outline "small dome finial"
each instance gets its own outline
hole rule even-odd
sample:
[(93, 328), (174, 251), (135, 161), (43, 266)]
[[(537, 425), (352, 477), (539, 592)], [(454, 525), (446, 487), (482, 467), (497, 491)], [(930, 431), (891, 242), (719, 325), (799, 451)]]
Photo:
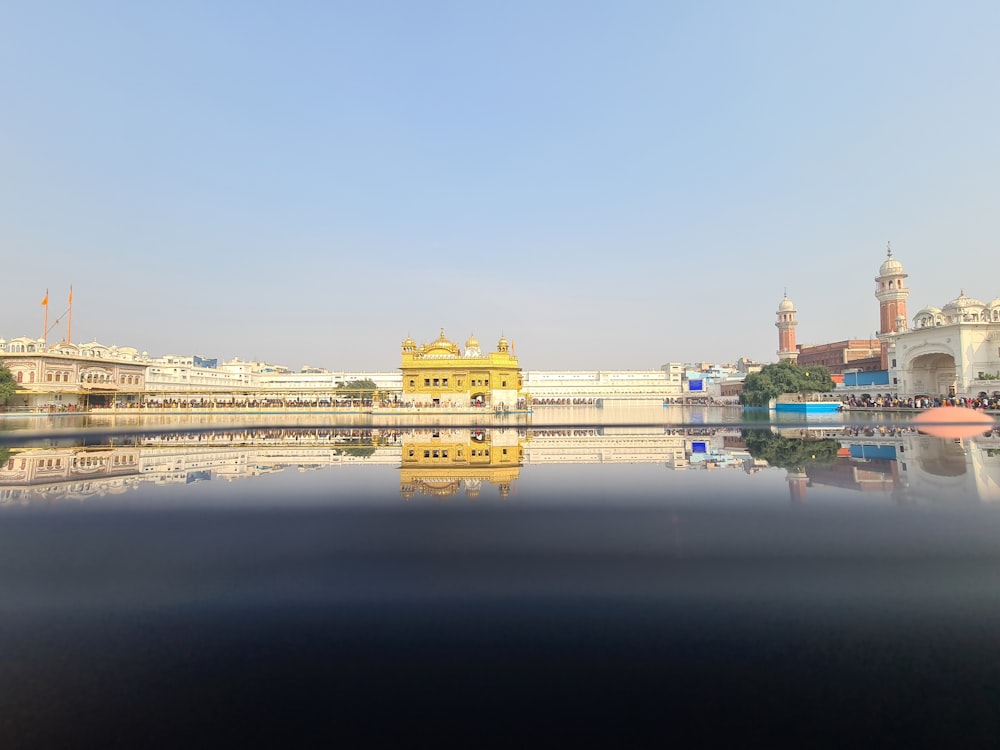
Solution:
[(887, 257), (891, 258), (892, 256), (891, 241), (887, 242)]

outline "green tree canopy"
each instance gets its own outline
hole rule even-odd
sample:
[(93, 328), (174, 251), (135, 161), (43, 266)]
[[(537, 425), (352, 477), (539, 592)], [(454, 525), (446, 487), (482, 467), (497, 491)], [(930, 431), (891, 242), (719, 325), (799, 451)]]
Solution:
[(768, 430), (743, 430), (743, 438), (749, 452), (755, 458), (765, 460), (770, 466), (788, 469), (801, 469), (813, 465), (829, 465), (835, 462), (840, 445), (835, 439), (803, 439), (789, 438)]
[(336, 394), (345, 398), (354, 398), (369, 399), (378, 388), (377, 384), (369, 379), (352, 381), (338, 385), (335, 390)]
[(16, 390), (21, 389), (10, 370), (0, 361), (0, 406), (5, 405), (9, 400)]
[(765, 365), (759, 373), (754, 373), (747, 376), (740, 397), (740, 403), (747, 406), (767, 407), (770, 400), (789, 393), (822, 392), (832, 392), (835, 386), (828, 370), (823, 367), (814, 367), (804, 368), (788, 359), (775, 364)]

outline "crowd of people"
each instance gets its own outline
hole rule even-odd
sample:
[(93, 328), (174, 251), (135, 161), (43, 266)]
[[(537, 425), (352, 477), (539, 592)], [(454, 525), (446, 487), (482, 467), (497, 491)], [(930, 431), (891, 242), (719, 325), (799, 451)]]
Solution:
[(955, 396), (945, 397), (914, 397), (902, 398), (888, 393), (871, 396), (866, 394), (859, 397), (852, 395), (843, 402), (846, 408), (901, 409), (924, 409), (936, 407), (959, 407), (988, 410), (1000, 410), (1000, 397), (981, 394), (976, 398)]

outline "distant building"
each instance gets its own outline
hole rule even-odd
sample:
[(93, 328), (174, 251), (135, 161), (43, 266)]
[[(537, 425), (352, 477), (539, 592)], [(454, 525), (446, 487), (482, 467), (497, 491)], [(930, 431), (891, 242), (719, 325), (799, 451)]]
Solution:
[(988, 304), (965, 295), (964, 289), (959, 296), (941, 307), (925, 307), (913, 317), (913, 328), (907, 328), (904, 320), (899, 322), (895, 330), (881, 338), (885, 340), (892, 391), (902, 396), (991, 396), (1000, 393), (1000, 296)]
[(923, 307), (907, 324), (908, 276), (902, 264), (889, 249), (876, 277), (875, 296), (879, 304), (879, 327), (876, 339), (866, 340), (853, 339), (813, 346), (796, 345), (794, 335), (796, 324), (794, 305), (785, 297), (778, 307), (779, 358), (796, 360), (801, 365), (823, 365), (835, 375), (843, 375), (844, 390), (860, 392), (878, 391), (902, 398), (919, 397), (975, 397), (1000, 395), (1000, 296), (987, 303), (968, 297), (962, 289), (958, 297), (940, 307)]
[(535, 405), (554, 404), (595, 403), (599, 401), (648, 401), (680, 398), (684, 393), (684, 366), (679, 363), (669, 363), (656, 370), (592, 370), (528, 371), (524, 374), (525, 391)]
[(107, 346), (93, 342), (78, 346), (64, 342), (47, 347), (44, 341), (22, 337), (7, 341), (0, 338), (0, 360), (10, 370), (21, 389), (15, 393), (6, 406), (10, 410), (55, 411), (73, 411), (114, 404), (116, 400), (137, 400), (146, 386), (146, 365), (135, 348)]
[(852, 339), (816, 345), (807, 345), (797, 344), (795, 328), (798, 324), (795, 306), (786, 293), (779, 305), (776, 313), (777, 319), (775, 324), (778, 329), (778, 361), (791, 361), (804, 367), (813, 366), (823, 366), (833, 375), (840, 375), (846, 370), (876, 370), (882, 368), (882, 342), (878, 339)]
[(842, 374), (848, 370), (860, 370), (864, 371), (880, 369), (882, 360), (881, 343), (878, 339), (851, 339), (842, 341), (818, 345), (808, 346), (799, 345), (797, 363), (802, 367), (817, 366), (825, 367), (832, 374)]

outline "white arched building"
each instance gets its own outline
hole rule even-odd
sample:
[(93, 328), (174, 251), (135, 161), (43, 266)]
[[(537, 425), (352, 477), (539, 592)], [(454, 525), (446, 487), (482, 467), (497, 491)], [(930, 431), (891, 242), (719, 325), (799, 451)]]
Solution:
[[(989, 303), (968, 297), (963, 290), (958, 297), (940, 307), (925, 307), (915, 314), (909, 327), (903, 317), (898, 315), (891, 330), (878, 336), (886, 344), (890, 384), (893, 393), (905, 398), (918, 396), (941, 397), (954, 396), (974, 398), (984, 393), (990, 396), (1000, 392), (1000, 296)], [(897, 274), (902, 275), (901, 263)]]

